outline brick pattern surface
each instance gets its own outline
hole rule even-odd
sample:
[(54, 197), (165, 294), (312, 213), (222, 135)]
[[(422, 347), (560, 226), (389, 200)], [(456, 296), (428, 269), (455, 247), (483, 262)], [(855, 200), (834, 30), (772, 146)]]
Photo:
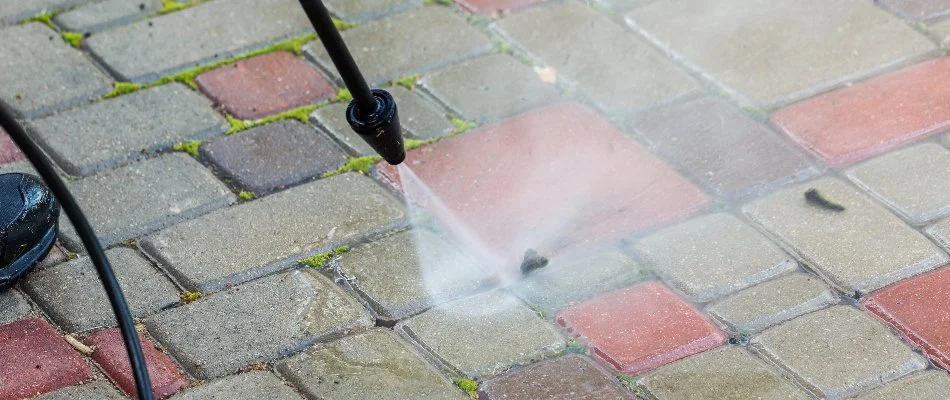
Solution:
[(54, 328), (44, 320), (37, 318), (31, 318), (0, 326), (0, 375), (4, 378), (0, 390), (0, 399), (16, 399), (27, 398), (76, 384), (90, 377), (91, 371), (79, 353), (72, 349)]
[[(502, 259), (520, 262), (526, 248), (540, 246), (557, 247), (552, 241), (572, 239), (580, 244), (620, 238), (628, 233), (656, 226), (684, 217), (705, 207), (709, 200), (702, 192), (611, 125), (594, 111), (574, 103), (561, 103), (526, 113), (496, 125), (488, 126), (408, 153), (407, 162), (418, 176), (447, 207)], [(397, 186), (398, 178), (393, 168), (385, 167), (381, 173)], [(419, 201), (422, 193), (410, 186), (406, 195)]]
[(752, 333), (811, 312), (836, 304), (838, 299), (834, 291), (812, 274), (793, 273), (749, 288), (709, 305), (706, 312), (729, 327), (732, 333)]
[(897, 399), (901, 398), (905, 399), (938, 400), (947, 397), (948, 391), (950, 387), (950, 376), (945, 372), (933, 370), (930, 370), (916, 373), (908, 377), (887, 384), (864, 395), (856, 397), (856, 399), (863, 400), (880, 400)]
[(950, 268), (943, 268), (936, 271), (903, 281), (874, 293), (862, 301), (863, 306), (903, 334), (916, 346), (920, 348), (940, 367), (950, 371)]
[(335, 95), (335, 89), (314, 69), (302, 60), (287, 52), (276, 52), (245, 60), (201, 74), (194, 79), (200, 90), (221, 106), (230, 114), (238, 118), (246, 120), (258, 119), (297, 107), (325, 100)]
[(3, 2), (0, 6), (0, 27), (6, 23), (12, 23), (34, 15), (45, 10), (60, 10), (89, 0), (13, 0)]
[(548, 361), (487, 381), (479, 386), (479, 398), (503, 400), (526, 400), (544, 398), (557, 398), (564, 396), (579, 400), (610, 400), (633, 399), (631, 395), (623, 390), (612, 377), (587, 358), (579, 355), (569, 355)]
[(102, 380), (70, 387), (52, 392), (36, 398), (38, 400), (123, 400), (127, 398), (107, 381)]
[(942, 85), (932, 85), (933, 80), (940, 81), (950, 79), (950, 58), (942, 58), (919, 64), (845, 88), (810, 99), (783, 109), (772, 115), (771, 121), (801, 145), (812, 151), (831, 167), (843, 167), (923, 137), (944, 131), (950, 124), (950, 89)]
[(325, 0), (325, 5), (332, 13), (348, 21), (360, 21), (370, 19), (374, 19), (386, 15), (401, 12), (421, 3), (417, 0)]
[[(629, 24), (675, 57), (682, 59), (731, 93), (736, 94), (750, 102), (766, 106), (806, 97), (848, 81), (879, 72), (894, 64), (918, 58), (933, 50), (933, 44), (902, 21), (875, 7), (872, 3), (847, 0), (811, 0), (780, 3), (751, 0), (732, 0), (710, 3), (703, 0), (661, 0), (636, 8), (626, 16)], [(800, 23), (807, 18), (808, 24)]]
[[(85, 343), (96, 348), (91, 357), (100, 367), (109, 378), (114, 383), (129, 396), (135, 396), (136, 388), (124, 342), (120, 331), (117, 327), (97, 332), (86, 339)], [(189, 383), (188, 379), (180, 372), (174, 362), (160, 350), (148, 339), (140, 336), (139, 340), (141, 345), (150, 380), (153, 395), (158, 399), (164, 399), (187, 387)]]
[(591, 349), (593, 357), (616, 371), (633, 375), (645, 372), (681, 358), (719, 346), (725, 342), (727, 335), (688, 304), (660, 284), (651, 282), (633, 286), (606, 294), (569, 308), (556, 316), (556, 321), (570, 334), (579, 338)]
[(252, 371), (244, 373), (233, 375), (211, 381), (184, 391), (172, 398), (176, 400), (251, 399), (294, 400), (303, 400), (303, 397), (272, 373), (265, 371)]
[(142, 0), (138, 1), (118, 0), (108, 0), (97, 2), (93, 2), (56, 15), (55, 19), (56, 23), (68, 31), (79, 32), (95, 32), (112, 26), (131, 22), (158, 11), (162, 6), (162, 0)]

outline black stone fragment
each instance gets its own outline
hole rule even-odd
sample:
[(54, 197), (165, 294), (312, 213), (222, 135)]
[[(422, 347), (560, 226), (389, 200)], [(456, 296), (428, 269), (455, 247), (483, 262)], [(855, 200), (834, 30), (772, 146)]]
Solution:
[(833, 202), (827, 199), (816, 189), (812, 188), (805, 192), (804, 196), (807, 202), (812, 205), (825, 209), (837, 212), (845, 211), (845, 207), (839, 204)]
[(532, 249), (527, 249), (520, 267), (522, 274), (526, 275), (533, 271), (544, 267), (548, 264), (549, 260), (539, 254), (536, 250)]

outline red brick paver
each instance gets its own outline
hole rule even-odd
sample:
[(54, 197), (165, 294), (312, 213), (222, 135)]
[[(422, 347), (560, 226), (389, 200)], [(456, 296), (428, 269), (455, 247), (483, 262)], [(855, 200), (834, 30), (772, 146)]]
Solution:
[(23, 155), (19, 149), (6, 132), (2, 129), (0, 129), (0, 165), (7, 164), (22, 159)]
[[(668, 167), (593, 111), (575, 103), (561, 103), (528, 112), (495, 125), (489, 126), (409, 152), (406, 163), (444, 204), (453, 213), (499, 256), (508, 260), (519, 259), (527, 248), (542, 247), (539, 251), (620, 237), (634, 231), (663, 224), (705, 208), (709, 200), (703, 192)], [(386, 165), (379, 173), (397, 187), (395, 169)], [(419, 197), (409, 188), (408, 198)]]
[(545, 0), (457, 0), (457, 3), (465, 9), (476, 14), (491, 14), (497, 12), (506, 12), (519, 9), (534, 4), (541, 2)]
[(950, 371), (950, 266), (936, 271), (903, 281), (878, 291), (863, 300), (863, 306), (898, 330), (914, 344), (919, 347), (940, 367)]
[(650, 282), (633, 286), (604, 295), (570, 308), (556, 316), (556, 322), (569, 332), (587, 343), (594, 357), (620, 372), (638, 374), (661, 366), (681, 358), (719, 346), (727, 340), (727, 335), (689, 305), (661, 284)]
[(938, 133), (950, 126), (950, 84), (950, 58), (943, 58), (914, 66), (795, 104), (774, 114), (771, 121), (800, 144), (813, 151), (831, 167), (843, 167), (928, 135)]
[(305, 62), (287, 52), (277, 52), (252, 58), (199, 75), (195, 80), (200, 90), (216, 102), (221, 104), (229, 114), (241, 119), (257, 119), (328, 98), (335, 94), (334, 88), (314, 69)]
[[(92, 356), (93, 360), (98, 363), (109, 378), (128, 395), (133, 396), (136, 392), (135, 384), (123, 339), (119, 328), (113, 328), (98, 332), (86, 339), (86, 343), (96, 348)], [(158, 398), (166, 398), (189, 386), (189, 381), (178, 369), (172, 360), (147, 339), (140, 337), (140, 341), (148, 370), (154, 396)]]
[(49, 323), (39, 318), (31, 318), (0, 326), (0, 400), (7, 400), (27, 398), (76, 384), (88, 378), (91, 372), (79, 353), (72, 349), (69, 345)]

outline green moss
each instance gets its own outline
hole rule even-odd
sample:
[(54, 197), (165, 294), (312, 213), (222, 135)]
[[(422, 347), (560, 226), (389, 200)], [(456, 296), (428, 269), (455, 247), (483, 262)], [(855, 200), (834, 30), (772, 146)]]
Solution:
[(350, 29), (359, 25), (358, 23), (341, 20), (334, 18), (332, 18), (334, 24), (336, 28), (340, 31), (344, 31)]
[(147, 87), (147, 85), (131, 83), (127, 82), (115, 82), (112, 90), (106, 94), (101, 98), (105, 99), (109, 99), (117, 97), (126, 94), (138, 91)]
[(453, 381), (455, 385), (464, 391), (469, 394), (472, 399), (478, 399), (477, 390), (478, 386), (478, 382), (476, 380), (460, 377), (454, 377)]
[(405, 139), (404, 146), (406, 150), (411, 150), (433, 143), (440, 141), (443, 138), (431, 138), (425, 140), (409, 139)]
[(454, 4), (453, 0), (425, 0), (424, 4), (431, 5), (451, 6), (455, 5)]
[(190, 1), (182, 2), (171, 0), (162, 0), (162, 8), (156, 13), (159, 15), (163, 15), (174, 12), (180, 11), (185, 9), (190, 8), (203, 2), (203, 0), (194, 0)]
[(199, 292), (194, 292), (186, 291), (179, 294), (180, 299), (183, 303), (188, 304), (193, 302), (201, 298), (203, 294)]
[(200, 140), (195, 140), (176, 144), (171, 148), (175, 151), (187, 153), (193, 156), (197, 156), (199, 151), (200, 146), (204, 143)]
[(334, 100), (336, 102), (343, 102), (348, 103), (352, 101), (353, 97), (351, 93), (348, 89), (344, 88), (343, 89), (339, 89), (336, 96)]
[(121, 245), (128, 247), (136, 247), (137, 245), (137, 240), (133, 238), (132, 239), (128, 239), (120, 242)]
[(61, 35), (64, 41), (68, 43), (73, 47), (78, 49), (81, 45), (81, 43), (84, 37), (84, 34), (77, 32), (63, 32)]
[(326, 178), (353, 171), (357, 171), (365, 175), (369, 173), (370, 167), (382, 159), (382, 157), (375, 155), (369, 155), (371, 156), (353, 157), (349, 158), (347, 163), (336, 170), (326, 172), (321, 174), (321, 178)]
[(300, 260), (298, 263), (313, 268), (324, 268), (333, 258), (342, 255), (351, 249), (347, 246), (341, 246), (333, 250)]
[(238, 194), (239, 199), (243, 201), (248, 201), (253, 200), (256, 196), (257, 195), (253, 192), (249, 191), (240, 191)]
[(626, 375), (622, 374), (617, 376), (617, 379), (625, 386), (632, 391), (635, 391), (637, 388), (636, 382), (636, 378)]
[(421, 78), (421, 74), (416, 73), (390, 82), (390, 86), (402, 86), (411, 91), (415, 89), (416, 82)]
[(226, 118), (231, 126), (225, 134), (233, 134), (259, 126), (264, 125), (278, 121), (290, 119), (295, 119), (303, 123), (307, 123), (309, 118), (309, 114), (327, 104), (328, 103), (324, 102), (317, 105), (311, 105), (299, 107), (288, 111), (261, 119), (255, 120), (241, 120), (230, 115), (226, 114)]
[(29, 23), (38, 22), (43, 24), (50, 28), (56, 30), (52, 23), (52, 19), (55, 17), (58, 12), (56, 11), (45, 11), (35, 15), (24, 19), (20, 21), (20, 24), (24, 24)]
[(477, 123), (466, 121), (457, 117), (453, 115), (450, 116), (452, 124), (454, 127), (452, 134), (458, 134), (478, 127)]
[(574, 339), (568, 340), (568, 342), (562, 354), (587, 354), (587, 349), (585, 345)]
[(79, 257), (78, 254), (71, 252), (66, 252), (65, 257), (67, 261), (69, 261), (77, 259)]

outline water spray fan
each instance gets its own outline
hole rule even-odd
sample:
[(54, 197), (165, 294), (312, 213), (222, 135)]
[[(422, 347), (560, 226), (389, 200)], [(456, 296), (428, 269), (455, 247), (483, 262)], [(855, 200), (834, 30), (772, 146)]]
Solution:
[[(7, 132), (49, 187), (75, 228), (94, 265), (108, 297), (124, 340), (135, 382), (138, 400), (150, 400), (154, 399), (143, 354), (133, 323), (133, 319), (113, 270), (91, 226), (66, 186), (40, 148), (27, 134), (7, 105), (0, 101), (0, 126)], [(370, 90), (335, 26), (326, 8), (320, 0), (299, 0), (344, 82), (354, 98), (346, 110), (346, 118), (353, 130), (390, 164), (395, 165), (402, 163), (406, 156), (396, 103), (390, 93), (380, 89)]]

